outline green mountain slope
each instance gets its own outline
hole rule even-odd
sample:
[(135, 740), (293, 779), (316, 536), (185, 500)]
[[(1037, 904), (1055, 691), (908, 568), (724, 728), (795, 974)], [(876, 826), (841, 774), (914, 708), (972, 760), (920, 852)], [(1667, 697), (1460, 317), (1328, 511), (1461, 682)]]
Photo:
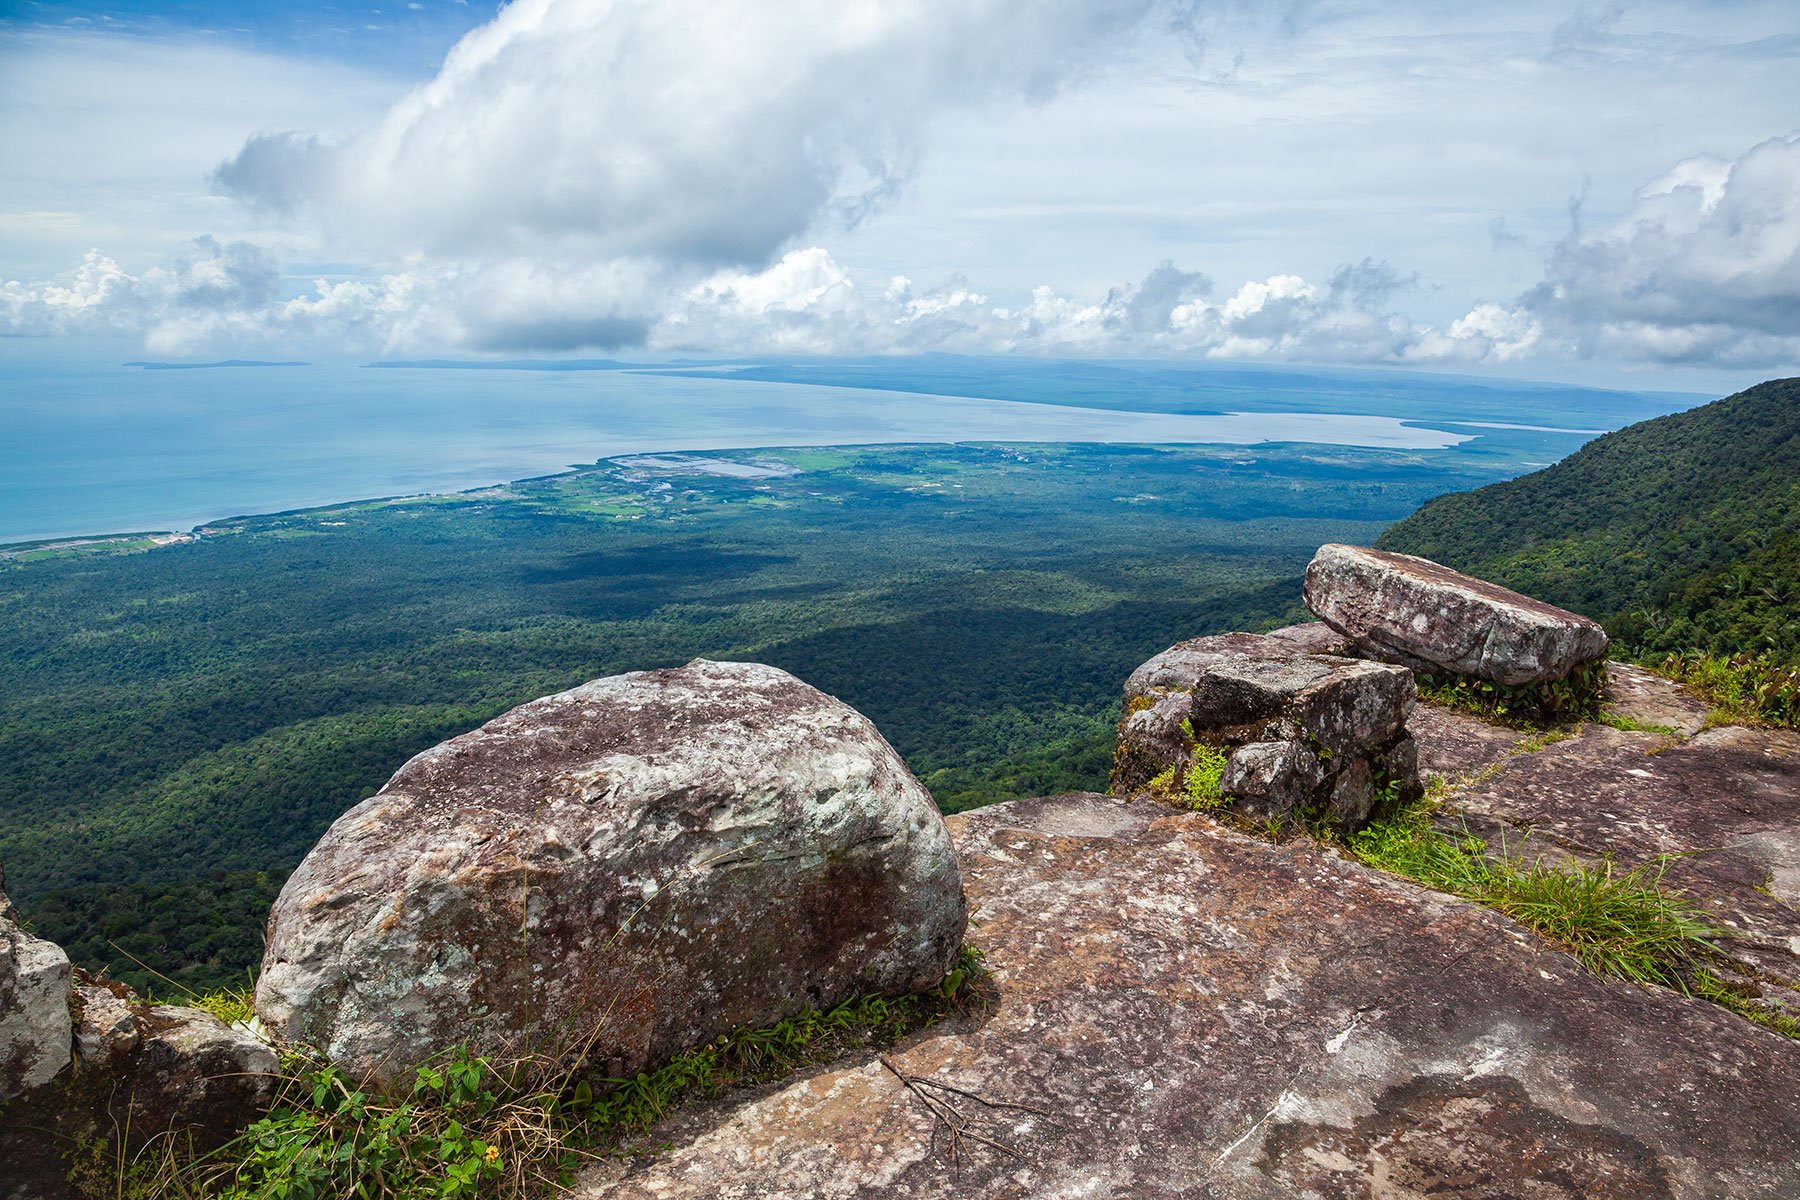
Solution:
[(1421, 555), (1602, 620), (1616, 640), (1641, 653), (1688, 650), (1769, 652), (1786, 661), (1800, 661), (1800, 379), (1774, 380), (1697, 409), (1639, 423), (1597, 439), (1550, 468), (1513, 480), (1434, 499), (1380, 537), (1380, 548)]

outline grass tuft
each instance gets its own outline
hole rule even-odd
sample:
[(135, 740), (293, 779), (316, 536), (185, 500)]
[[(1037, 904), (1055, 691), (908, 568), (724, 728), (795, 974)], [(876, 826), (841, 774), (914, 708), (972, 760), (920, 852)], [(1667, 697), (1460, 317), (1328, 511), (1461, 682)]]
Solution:
[(1661, 674), (1685, 685), (1714, 707), (1711, 723), (1765, 725), (1791, 728), (1800, 727), (1800, 666), (1783, 663), (1767, 655), (1740, 654), (1729, 656), (1707, 653), (1671, 654), (1652, 668)]
[[(612, 1152), (677, 1108), (741, 1085), (770, 1081), (858, 1048), (887, 1046), (954, 1013), (986, 1005), (990, 990), (980, 950), (965, 945), (954, 967), (934, 989), (903, 997), (858, 996), (827, 1010), (810, 1009), (763, 1029), (740, 1029), (630, 1079), (593, 1078), (575, 1071), (548, 1072), (542, 1061), (497, 1062), (458, 1047), (417, 1069), (409, 1089), (385, 1092), (359, 1085), (330, 1062), (303, 1054), (286, 1054), (276, 1102), (269, 1113), (232, 1144), (194, 1161), (158, 1165), (156, 1196), (226, 1200), (319, 1200), (351, 1196), (365, 1200), (466, 1200), (550, 1195), (566, 1188), (583, 1163)], [(198, 1005), (230, 1020), (245, 996), (215, 992)]]
[(1527, 863), (1504, 853), (1494, 855), (1480, 837), (1448, 834), (1433, 825), (1434, 805), (1421, 802), (1350, 837), (1349, 850), (1361, 862), (1502, 911), (1572, 953), (1587, 969), (1599, 975), (1686, 990), (1685, 981), (1724, 934), (1693, 901), (1661, 887), (1670, 859), (1665, 856), (1623, 872), (1606, 860), (1596, 865)]
[(1571, 951), (1594, 974), (1685, 990), (1684, 979), (1723, 933), (1696, 903), (1659, 886), (1670, 859), (1661, 857), (1626, 871), (1618, 871), (1609, 859), (1594, 865), (1576, 863), (1552, 867), (1539, 862), (1527, 867), (1507, 863), (1499, 868), (1483, 901)]
[(1593, 718), (1598, 723), (1625, 732), (1646, 732), (1673, 739), (1681, 737), (1681, 731), (1674, 727), (1642, 721), (1609, 709), (1604, 709)]

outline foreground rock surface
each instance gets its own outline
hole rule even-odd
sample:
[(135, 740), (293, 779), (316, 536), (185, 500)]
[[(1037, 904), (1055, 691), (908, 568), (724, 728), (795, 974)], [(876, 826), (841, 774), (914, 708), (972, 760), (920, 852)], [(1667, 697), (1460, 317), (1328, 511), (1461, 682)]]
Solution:
[(1415, 556), (1338, 544), (1321, 545), (1305, 575), (1304, 595), (1308, 608), (1367, 654), (1423, 671), (1446, 671), (1510, 685), (1565, 678), (1582, 664), (1604, 657), (1608, 643), (1604, 630), (1592, 620)]
[(1658, 863), (1664, 886), (1698, 900), (1731, 936), (1718, 942), (1721, 952), (1740, 965), (1732, 981), (1800, 1020), (1800, 732), (1729, 727), (1712, 729), (1682, 740), (1588, 724), (1574, 736), (1535, 751), (1510, 753), (1494, 772), (1447, 796), (1446, 817), (1527, 857), (1599, 863), (1609, 858), (1620, 869)]
[(1535, 1198), (1790, 1197), (1800, 1193), (1799, 1045), (1697, 1000), (1599, 980), (1506, 918), (1369, 871), (1302, 844), (1279, 847), (1243, 838), (1197, 816), (1090, 795), (1001, 804), (951, 819), (1000, 999), (985, 1019), (931, 1032), (889, 1057), (899, 1070), (1023, 1108), (993, 1108), (950, 1094), (982, 1134), (1013, 1152), (970, 1141), (960, 1163), (922, 1103), (876, 1060), (860, 1060), (663, 1124), (648, 1140), (671, 1145), (661, 1157), (607, 1163), (588, 1175), (578, 1192), (589, 1199), (790, 1197), (1530, 1197)]
[(591, 1038), (590, 1059), (608, 1075), (626, 1074), (741, 1025), (759, 1025), (863, 991), (906, 992), (937, 982), (958, 950), (967, 917), (958, 865), (938, 809), (871, 724), (852, 709), (773, 667), (698, 661), (684, 668), (611, 677), (529, 703), (409, 761), (379, 793), (339, 818), (290, 879), (274, 907), (256, 1009), (281, 1036), (318, 1045), (351, 1071), (393, 1078), (446, 1047), (467, 1041), (484, 1053), (574, 1052)]

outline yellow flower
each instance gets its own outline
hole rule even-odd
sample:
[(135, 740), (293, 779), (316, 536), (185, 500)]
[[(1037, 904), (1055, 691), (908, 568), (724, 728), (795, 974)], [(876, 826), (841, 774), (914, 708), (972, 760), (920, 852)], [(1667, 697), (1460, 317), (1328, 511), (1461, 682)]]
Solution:
[(495, 1146), (489, 1145), (486, 1150), (485, 1156), (488, 1163), (493, 1164), (497, 1164), (500, 1156), (500, 1150)]

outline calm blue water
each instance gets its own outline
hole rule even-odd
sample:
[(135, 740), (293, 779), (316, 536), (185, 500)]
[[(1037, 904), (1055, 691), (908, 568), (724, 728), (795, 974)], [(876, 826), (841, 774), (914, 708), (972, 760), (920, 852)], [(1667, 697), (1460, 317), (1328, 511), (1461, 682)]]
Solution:
[(0, 543), (132, 530), (183, 530), (225, 517), (399, 494), (463, 489), (541, 474), (627, 452), (779, 446), (970, 441), (1053, 441), (1246, 444), (1269, 440), (1394, 447), (1441, 448), (1467, 440), (1467, 435), (1409, 426), (1389, 417), (1305, 412), (1183, 416), (818, 386), (598, 372), (370, 369), (353, 364), (171, 371), (130, 368), (53, 343), (0, 340)]

